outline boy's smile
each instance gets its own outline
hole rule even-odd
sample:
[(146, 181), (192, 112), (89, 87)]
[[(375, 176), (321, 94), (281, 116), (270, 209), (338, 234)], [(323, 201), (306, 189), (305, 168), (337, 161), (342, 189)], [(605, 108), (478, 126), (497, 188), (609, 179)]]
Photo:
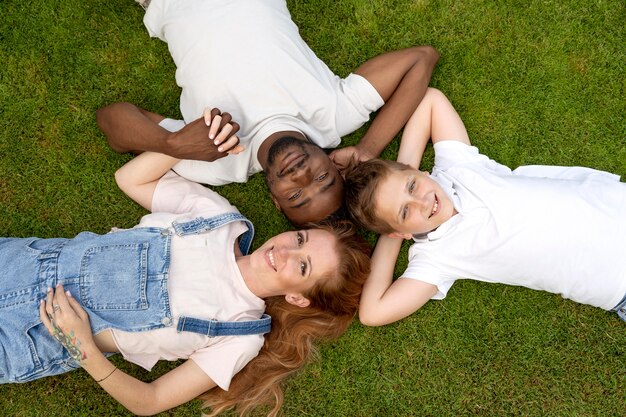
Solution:
[(376, 214), (385, 221), (400, 235), (405, 238), (410, 239), (412, 235), (427, 233), (438, 227), (457, 213), (450, 199), (437, 182), (431, 179), (428, 173), (415, 170), (396, 171), (392, 170), (385, 179), (381, 181), (376, 196)]

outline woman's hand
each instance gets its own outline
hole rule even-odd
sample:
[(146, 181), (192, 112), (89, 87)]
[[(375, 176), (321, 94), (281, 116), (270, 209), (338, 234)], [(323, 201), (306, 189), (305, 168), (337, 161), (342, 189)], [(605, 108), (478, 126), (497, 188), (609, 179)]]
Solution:
[(60, 283), (54, 291), (51, 287), (48, 290), (46, 300), (41, 300), (40, 309), (40, 317), (43, 323), (51, 335), (63, 345), (68, 351), (71, 357), (82, 365), (88, 358), (96, 347), (93, 339), (88, 315), (78, 302), (73, 298), (69, 292), (65, 292), (62, 285)]
[(71, 295), (65, 292), (62, 285), (58, 285), (55, 290), (49, 289), (46, 299), (41, 301), (40, 310), (40, 318), (52, 336), (60, 342), (68, 351), (73, 359), (79, 362), (85, 371), (89, 373), (100, 386), (130, 411), (140, 415), (152, 415), (169, 409), (191, 400), (215, 386), (215, 382), (191, 359), (151, 383), (145, 383), (119, 370), (97, 349), (92, 334), (87, 313)]
[(218, 108), (206, 108), (204, 111), (203, 116), (205, 123), (209, 128), (209, 139), (213, 140), (215, 145), (218, 146), (218, 151), (230, 154), (237, 154), (241, 152), (245, 149), (242, 145), (239, 145), (239, 138), (235, 134), (240, 130), (240, 125), (232, 120), (232, 116), (226, 112), (222, 113)]

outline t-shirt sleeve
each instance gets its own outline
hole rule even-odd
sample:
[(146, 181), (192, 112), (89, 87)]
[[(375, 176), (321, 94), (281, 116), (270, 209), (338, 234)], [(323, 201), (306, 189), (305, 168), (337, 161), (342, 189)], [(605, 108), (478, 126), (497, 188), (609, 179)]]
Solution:
[(228, 390), (233, 376), (241, 370), (251, 360), (257, 356), (264, 342), (264, 337), (261, 335), (250, 335), (248, 336), (232, 336), (226, 338), (221, 342), (203, 349), (200, 349), (190, 355), (190, 359), (194, 361), (218, 386), (224, 390)]
[[(379, 109), (385, 103), (378, 92), (367, 79), (357, 74), (350, 74), (349, 76), (341, 80), (338, 88), (337, 105), (335, 119), (336, 128), (339, 138), (353, 132), (369, 120), (371, 113)], [(331, 144), (326, 143), (317, 145), (327, 147)]]
[(590, 168), (582, 167), (544, 166), (546, 165), (528, 165), (516, 168), (513, 172), (514, 175), (519, 175), (529, 177), (535, 177), (556, 179), (579, 180), (593, 180), (614, 182), (615, 181), (620, 182), (620, 176), (611, 173)]
[(434, 300), (444, 299), (447, 295), (447, 293), (456, 280), (455, 278), (447, 276), (439, 269), (435, 263), (428, 259), (425, 254), (418, 254), (415, 244), (409, 250), (409, 263), (401, 278), (415, 279), (435, 286), (437, 287), (437, 293), (431, 298)]
[(165, 6), (165, 2), (160, 2), (156, 1), (152, 2), (146, 11), (143, 21), (150, 36), (153, 37), (157, 37), (164, 41), (165, 41), (163, 30), (163, 23)]
[(438, 170), (445, 171), (451, 168), (462, 166), (474, 165), (498, 175), (507, 175), (511, 174), (510, 168), (495, 161), (480, 153), (478, 149), (475, 147), (456, 140), (441, 140), (434, 144), (435, 158), (435, 167), (432, 172)]
[(151, 211), (154, 213), (161, 212), (173, 213), (177, 214), (188, 213), (192, 216), (199, 213), (206, 217), (213, 212), (217, 214), (229, 211), (233, 211), (238, 212), (238, 210), (225, 199), (214, 191), (197, 183), (184, 179), (172, 171), (168, 171), (158, 182), (153, 195)]

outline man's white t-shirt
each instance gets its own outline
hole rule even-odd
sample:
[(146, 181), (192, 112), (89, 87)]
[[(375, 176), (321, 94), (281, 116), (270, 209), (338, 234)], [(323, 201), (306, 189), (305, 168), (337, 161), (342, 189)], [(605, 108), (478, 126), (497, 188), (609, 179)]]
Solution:
[(409, 251), (409, 264), (402, 277), (420, 280), (438, 286), (434, 299), (443, 299), (456, 279), (464, 278), (521, 286), (555, 293), (572, 300), (610, 310), (626, 295), (626, 184), (619, 182), (619, 176), (587, 168), (546, 166), (523, 166), (513, 171), (479, 153), (477, 148), (451, 140), (435, 143), (435, 165), (431, 177), (440, 184), (451, 198), (458, 213), (423, 239), (416, 238)]
[(284, 0), (152, 0), (143, 20), (150, 35), (166, 42), (177, 68), (176, 81), (182, 89), (180, 106), (183, 117), (187, 123), (199, 118), (206, 107), (216, 107), (231, 114), (241, 127), (238, 135), (246, 151), (211, 162), (185, 160), (176, 165), (174, 171), (191, 180), (212, 185), (246, 181), (248, 176), (261, 170), (257, 157), (258, 148), (265, 139), (275, 132), (293, 130), (301, 132), (320, 147), (329, 148), (338, 146), (341, 137), (352, 132), (369, 120), (369, 114), (383, 105), (383, 100), (371, 84), (363, 77), (353, 74), (344, 79), (337, 76), (321, 61), (301, 38), (297, 27), (292, 20)]
[[(236, 240), (248, 227), (242, 222), (233, 222), (207, 233), (183, 236), (172, 235), (170, 269), (168, 279), (168, 288), (172, 314), (174, 321), (171, 327), (141, 332), (128, 332), (112, 330), (115, 342), (125, 359), (150, 370), (158, 360), (192, 359), (219, 387), (227, 390), (232, 377), (257, 355), (264, 342), (263, 335), (209, 337), (189, 332), (176, 332), (177, 318), (183, 316), (207, 320), (232, 321), (259, 319), (265, 310), (265, 302), (253, 294), (245, 284), (235, 260), (234, 247)], [(158, 183), (152, 201), (152, 214), (145, 215), (136, 227), (170, 227), (173, 221), (183, 222), (198, 217), (209, 217), (238, 210), (225, 199), (206, 187), (186, 180), (170, 171)]]

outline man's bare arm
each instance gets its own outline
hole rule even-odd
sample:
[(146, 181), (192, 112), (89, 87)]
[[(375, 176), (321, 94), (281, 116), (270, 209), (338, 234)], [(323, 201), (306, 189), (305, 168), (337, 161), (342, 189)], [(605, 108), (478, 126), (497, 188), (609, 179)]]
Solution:
[(368, 80), (382, 97), (385, 103), (379, 111), (377, 116), (364, 136), (355, 147), (341, 149), (334, 152), (332, 156), (334, 162), (342, 169), (350, 157), (354, 157), (362, 161), (377, 157), (406, 123), (421, 101), (425, 94), (434, 68), (439, 59), (439, 55), (435, 48), (428, 46), (419, 46), (382, 54), (365, 62), (355, 72)]
[[(236, 134), (239, 129), (239, 125), (231, 120), (231, 116), (227, 113), (222, 113), (217, 109), (209, 110), (206, 116), (188, 124), (177, 132), (170, 132), (157, 124), (165, 117), (140, 108), (130, 103), (115, 103), (97, 110), (97, 124), (106, 136), (111, 147), (117, 152), (127, 152), (140, 153), (144, 151), (149, 151), (161, 153), (181, 159), (187, 159), (213, 161), (223, 157), (230, 153), (239, 153), (243, 148), (238, 146), (239, 140)], [(221, 142), (216, 141), (212, 138), (218, 128), (228, 124), (234, 126), (229, 136)], [(212, 120), (217, 115), (221, 115), (221, 122), (214, 126), (209, 126), (205, 120)]]

